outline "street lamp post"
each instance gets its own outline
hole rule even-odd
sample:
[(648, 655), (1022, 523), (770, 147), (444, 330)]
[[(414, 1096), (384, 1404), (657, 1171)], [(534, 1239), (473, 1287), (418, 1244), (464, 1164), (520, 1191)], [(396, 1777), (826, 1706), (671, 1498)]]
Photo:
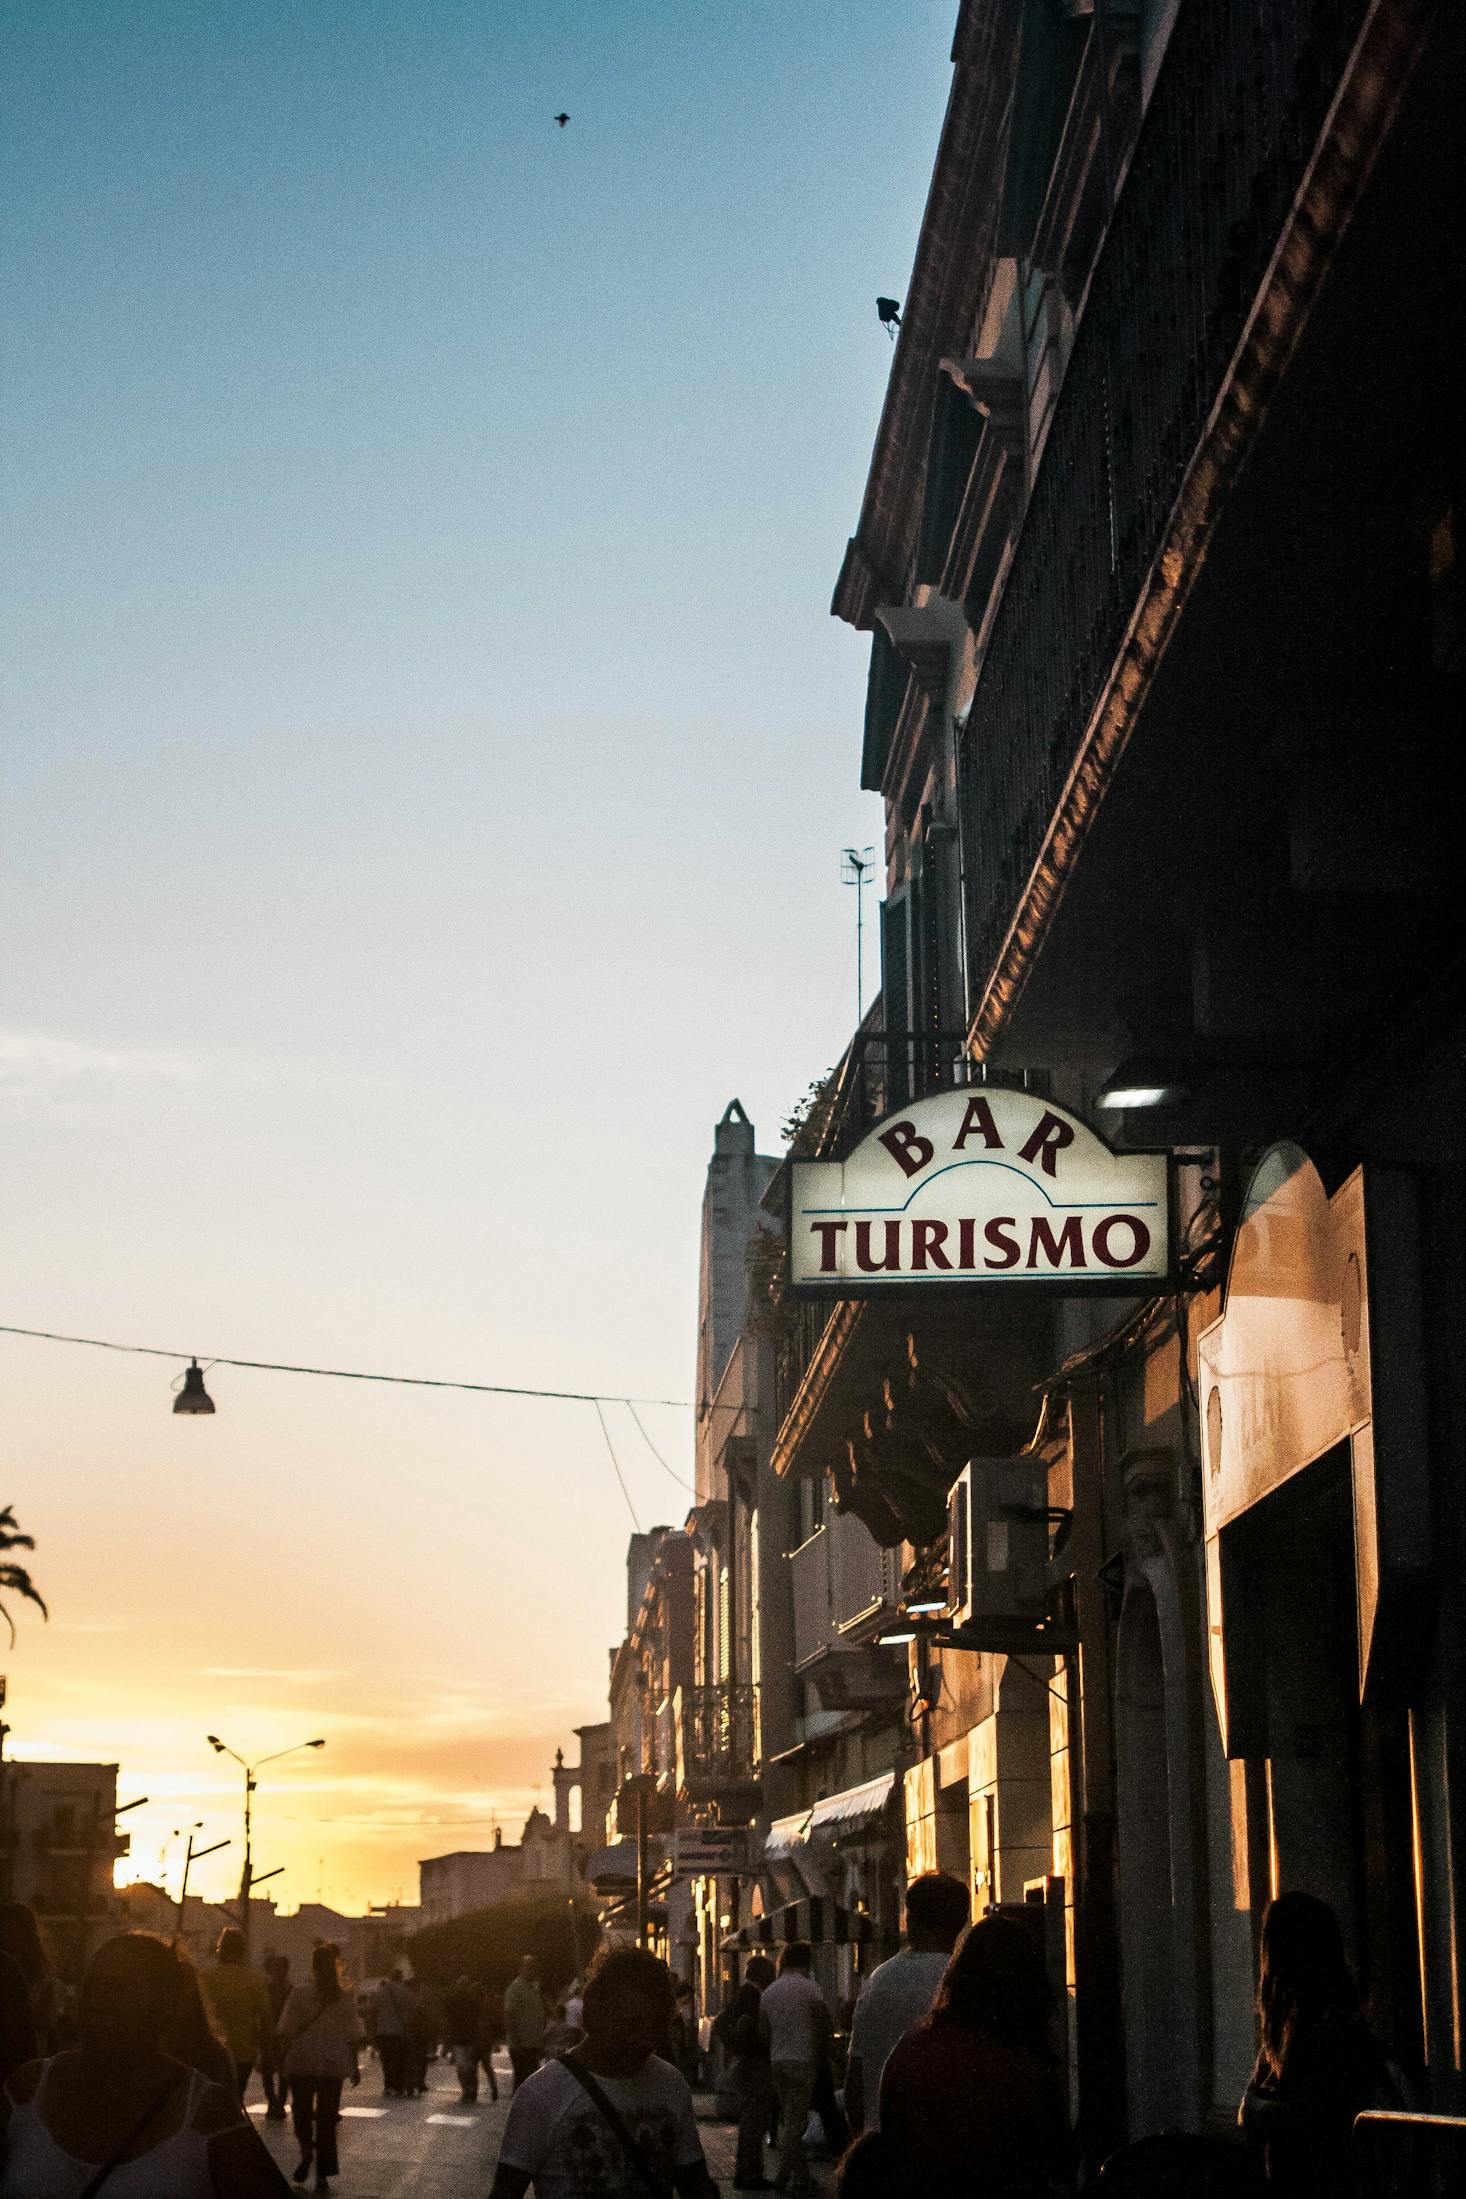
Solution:
[(214, 1752), (228, 1755), (243, 1769), (245, 1780), (244, 1817), (244, 1849), (238, 1906), (239, 1926), (245, 1942), (245, 1960), (249, 1959), (251, 1889), (255, 1882), (252, 1869), (252, 1800), (257, 1784), (256, 1773), (266, 1765), (288, 1755), (309, 1749), (316, 1750), (325, 1746), (325, 1738), (315, 1738), (275, 1752), (251, 1764), (226, 1745), (218, 1736), (211, 1734), (206, 1737)]
[(189, 1879), (193, 1862), (214, 1853), (231, 1844), (228, 1838), (201, 1849), (195, 1847), (193, 1833), (202, 1827), (201, 1821), (189, 1831), (177, 1913), (176, 1937), (181, 1938), (184, 1932)]

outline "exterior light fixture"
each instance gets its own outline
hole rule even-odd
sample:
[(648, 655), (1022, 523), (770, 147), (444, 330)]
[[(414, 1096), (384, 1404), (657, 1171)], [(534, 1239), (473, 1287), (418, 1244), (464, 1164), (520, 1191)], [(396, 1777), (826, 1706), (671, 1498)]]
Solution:
[(928, 1598), (923, 1600), (910, 1602), (904, 1606), (905, 1614), (912, 1617), (944, 1616), (948, 1607), (946, 1598)]
[(203, 1371), (195, 1359), (185, 1371), (182, 1389), (175, 1398), (172, 1409), (175, 1414), (196, 1415), (212, 1415), (217, 1410), (205, 1387)]
[(908, 1645), (917, 1639), (917, 1631), (914, 1629), (894, 1630), (883, 1633), (877, 1637), (878, 1646), (903, 1646)]
[(1170, 1088), (1162, 1085), (1136, 1085), (1110, 1087), (1096, 1100), (1099, 1108), (1113, 1111), (1154, 1108), (1163, 1104), (1170, 1095)]
[(1197, 1063), (1180, 1055), (1154, 1052), (1134, 1055), (1120, 1063), (1100, 1087), (1095, 1100), (1096, 1108), (1110, 1112), (1152, 1109), (1185, 1099), (1197, 1083)]

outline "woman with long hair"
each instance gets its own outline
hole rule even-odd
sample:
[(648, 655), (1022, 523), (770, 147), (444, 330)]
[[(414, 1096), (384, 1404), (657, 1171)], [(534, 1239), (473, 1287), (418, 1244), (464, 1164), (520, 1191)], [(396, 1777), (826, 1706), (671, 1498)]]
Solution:
[(0, 2100), (0, 2199), (71, 2199), (105, 2182), (106, 2199), (284, 2199), (288, 2189), (226, 2085), (213, 2084), (166, 2050), (162, 2041), (176, 2034), (185, 2009), (185, 1975), (174, 1949), (147, 1933), (129, 1933), (105, 1942), (93, 1956), (80, 1991), (77, 2046), (18, 2070)]
[(316, 2192), (326, 2192), (339, 2168), (337, 2134), (343, 2083), (360, 2084), (359, 2047), (365, 2032), (352, 1994), (343, 1983), (338, 1949), (331, 1943), (319, 1944), (312, 1954), (310, 1984), (294, 1988), (283, 2006), (278, 2035), (284, 2050), (281, 2067), (289, 2086), (295, 2130), (301, 2156), (293, 2180), (304, 2185), (314, 2164)]
[(25, 1979), (36, 2036), (37, 2053), (43, 2056), (55, 2052), (64, 2042), (67, 1995), (51, 1963), (41, 1927), (34, 1909), (26, 1902), (13, 1900), (0, 1903), (0, 1951), (12, 1957)]
[(1356, 2189), (1349, 2157), (1354, 2116), (1380, 2097), (1390, 2083), (1386, 2059), (1361, 2012), (1359, 1992), (1346, 1955), (1338, 1918), (1327, 1902), (1296, 1890), (1279, 1896), (1266, 1909), (1261, 1932), (1257, 2002), (1260, 2049), (1239, 2117), (1247, 2144), (1261, 2157), (1267, 2181), (1295, 2199), (1348, 2194)]
[(928, 2017), (901, 2038), (886, 2062), (880, 2089), (880, 2128), (891, 2192), (905, 2199), (1036, 2199), (1070, 2182), (1072, 2149), (1059, 2064), (1050, 2039), (1053, 1998), (1040, 1953), (1030, 1932), (1014, 1920), (989, 1916), (971, 1927), (957, 1944)]

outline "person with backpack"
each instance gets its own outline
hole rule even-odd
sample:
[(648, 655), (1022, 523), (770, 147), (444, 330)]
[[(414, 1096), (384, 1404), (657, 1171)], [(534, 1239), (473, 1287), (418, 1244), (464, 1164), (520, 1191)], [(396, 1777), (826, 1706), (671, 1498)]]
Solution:
[(676, 2002), (667, 1966), (645, 1950), (620, 1947), (597, 1958), (582, 1995), (585, 2039), (563, 2057), (529, 2074), (513, 2093), (490, 2199), (522, 2199), (533, 2185), (538, 2199), (688, 2199), (716, 2199), (716, 2188), (708, 2174), (687, 2080), (663, 2057)]
[(316, 2193), (329, 2192), (331, 2177), (339, 2171), (337, 2136), (343, 2085), (360, 2083), (359, 2050), (363, 2029), (354, 1999), (343, 1983), (338, 1950), (329, 1942), (314, 1948), (311, 1985), (294, 1988), (281, 2016), (282, 2070), (289, 2086), (295, 2133), (301, 2156), (293, 2181), (304, 2183), (314, 2163)]

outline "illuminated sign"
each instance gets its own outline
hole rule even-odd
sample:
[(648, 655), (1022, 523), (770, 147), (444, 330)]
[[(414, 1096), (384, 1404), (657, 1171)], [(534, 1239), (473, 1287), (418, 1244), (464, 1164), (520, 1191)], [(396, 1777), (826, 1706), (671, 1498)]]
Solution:
[(797, 1290), (849, 1297), (884, 1290), (927, 1291), (960, 1286), (1036, 1285), (1065, 1291), (1145, 1289), (1168, 1277), (1172, 1269), (1168, 1157), (1161, 1153), (1117, 1154), (1079, 1118), (1030, 1092), (987, 1085), (944, 1090), (878, 1121), (844, 1160), (794, 1161), (790, 1167), (790, 1285)]

